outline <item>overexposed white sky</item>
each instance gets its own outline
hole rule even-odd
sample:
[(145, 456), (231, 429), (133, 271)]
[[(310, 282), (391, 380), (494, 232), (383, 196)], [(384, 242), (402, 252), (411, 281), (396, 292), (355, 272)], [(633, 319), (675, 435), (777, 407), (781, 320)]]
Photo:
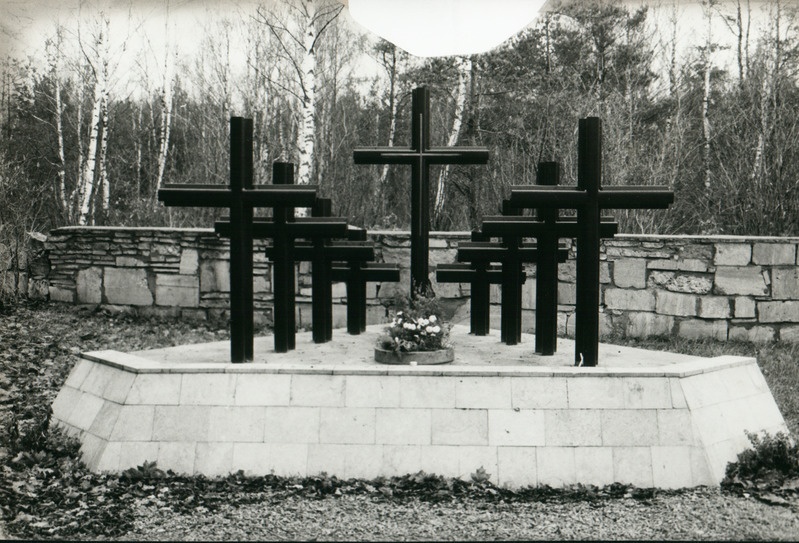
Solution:
[[(44, 40), (53, 35), (57, 23), (65, 24), (68, 32), (77, 33), (77, 21), (82, 18), (82, 32), (88, 32), (90, 19), (102, 10), (111, 19), (111, 46), (112, 60), (116, 66), (115, 78), (124, 86), (136, 85), (136, 78), (141, 78), (141, 72), (157, 72), (148, 74), (156, 81), (159, 76), (167, 39), (177, 44), (179, 61), (194, 56), (198, 51), (203, 28), (227, 15), (252, 12), (258, 3), (276, 3), (280, 0), (158, 0), (0, 0), (0, 53), (44, 60)], [(700, 0), (677, 0), (678, 30), (681, 54), (687, 54), (703, 39), (705, 30)], [(624, 0), (631, 7), (643, 4), (651, 5), (649, 21), (662, 30), (656, 35), (655, 40), (670, 40), (673, 0)], [(728, 44), (730, 48), (717, 52), (717, 65), (733, 62), (734, 37), (718, 16), (712, 32), (720, 42)], [(751, 37), (754, 41), (763, 30), (768, 0), (750, 0), (753, 21)], [(236, 43), (234, 35), (231, 54), (232, 69), (244, 58), (243, 43)], [(736, 0), (721, 2), (721, 12), (733, 16)], [(375, 73), (375, 69), (368, 59), (364, 59), (363, 73)], [(141, 66), (142, 59), (146, 59), (147, 66)]]

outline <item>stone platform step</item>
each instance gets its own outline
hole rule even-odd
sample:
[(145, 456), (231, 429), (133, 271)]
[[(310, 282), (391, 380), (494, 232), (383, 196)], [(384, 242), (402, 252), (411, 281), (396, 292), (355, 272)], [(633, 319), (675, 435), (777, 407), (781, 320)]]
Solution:
[(456, 362), (443, 366), (388, 366), (375, 363), (371, 352), (382, 326), (372, 326), (361, 337), (342, 334), (330, 344), (314, 345), (308, 333), (297, 334), (297, 351), (280, 355), (270, 352), (271, 338), (258, 338), (254, 364), (227, 364), (228, 342), (128, 353), (106, 351), (83, 354), (53, 404), (54, 422), (81, 440), (84, 460), (95, 471), (118, 471), (150, 461), (179, 473), (221, 475), (241, 469), (250, 474), (314, 475), (323, 471), (345, 478), (401, 475), (418, 471), (467, 478), (482, 467), (495, 483), (508, 486), (627, 483), (668, 488), (718, 484), (728, 463), (749, 444), (744, 431), (785, 431), (785, 424), (754, 358), (728, 356), (709, 359), (602, 344), (599, 368), (576, 368), (571, 365), (572, 342), (562, 340), (556, 357), (538, 357), (532, 353), (533, 337), (525, 334), (522, 344), (510, 347), (500, 344), (496, 333), (481, 338), (469, 335), (466, 326), (453, 327)]

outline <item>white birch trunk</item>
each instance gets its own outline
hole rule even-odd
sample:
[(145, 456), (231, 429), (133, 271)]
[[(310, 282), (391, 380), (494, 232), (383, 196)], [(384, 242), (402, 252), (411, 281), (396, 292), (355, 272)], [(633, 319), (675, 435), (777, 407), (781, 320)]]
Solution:
[(107, 155), (108, 141), (110, 133), (109, 127), (108, 108), (108, 95), (105, 91), (102, 106), (102, 129), (99, 156), (99, 177), (98, 182), (102, 190), (102, 209), (105, 216), (110, 208), (110, 180), (108, 176), (107, 161)]
[(57, 40), (53, 57), (52, 58), (52, 75), (55, 86), (54, 92), (56, 109), (55, 114), (59, 163), (57, 175), (58, 175), (58, 200), (64, 213), (69, 215), (69, 206), (66, 194), (66, 165), (65, 150), (63, 128), (63, 111), (62, 92), (60, 76), (60, 68), (62, 40), (62, 36), (61, 27), (57, 31)]
[(161, 104), (161, 120), (160, 141), (158, 159), (158, 168), (155, 195), (162, 185), (163, 181), (168, 157), (173, 103), (173, 63), (170, 59), (169, 51), (165, 54), (164, 75), (164, 82), (160, 98)]
[(712, 16), (709, 5), (706, 16), (707, 20), (707, 31), (705, 53), (702, 109), (704, 180), (704, 185), (706, 196), (709, 195), (711, 184), (711, 168), (710, 164), (711, 150), (711, 126), (709, 116), (709, 109), (711, 89), (711, 81), (712, 61), (711, 57), (712, 37), (711, 29), (712, 27)]
[(315, 83), (316, 53), (314, 47), (316, 36), (315, 22), (316, 16), (316, 5), (314, 0), (305, 0), (305, 4), (307, 16), (303, 39), (303, 46), (304, 52), (301, 64), (302, 82), (301, 82), (303, 94), (301, 107), (300, 124), (298, 132), (297, 147), (299, 151), (298, 161), (297, 184), (310, 184), (312, 165), (314, 155), (315, 109)]
[[(453, 117), (453, 122), (447, 142), (447, 146), (451, 147), (456, 145), (459, 138), (464, 115), (469, 86), (469, 82), (471, 74), (472, 64), (470, 59), (465, 57), (458, 59), (458, 86), (455, 104), (455, 111)], [(440, 171), (438, 179), (435, 199), (434, 204), (434, 221), (437, 225), (442, 215), (445, 200), (445, 195), (446, 183), (449, 173), (450, 165), (445, 165)]]
[(98, 146), (100, 142), (100, 132), (102, 128), (102, 117), (104, 101), (107, 97), (107, 84), (106, 80), (108, 59), (107, 36), (108, 27), (106, 22), (105, 27), (97, 34), (96, 45), (99, 57), (95, 70), (95, 79), (92, 112), (90, 122), (90, 133), (86, 158), (80, 181), (80, 205), (78, 219), (78, 224), (82, 226), (89, 224), (91, 217), (91, 206), (92, 198), (95, 194), (95, 181), (97, 177)]

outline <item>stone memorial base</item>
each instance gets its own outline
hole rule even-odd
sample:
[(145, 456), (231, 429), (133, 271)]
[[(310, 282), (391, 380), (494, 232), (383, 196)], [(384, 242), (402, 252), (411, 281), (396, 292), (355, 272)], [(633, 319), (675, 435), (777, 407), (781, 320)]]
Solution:
[(453, 327), (456, 361), (446, 366), (390, 366), (374, 362), (374, 345), (384, 325), (374, 325), (359, 337), (336, 331), (333, 343), (313, 345), (309, 333), (297, 334), (297, 350), (286, 354), (272, 353), (272, 337), (256, 338), (254, 364), (228, 364), (229, 343), (221, 342), (128, 353), (104, 351), (83, 354), (52, 406), (54, 422), (81, 440), (84, 461), (94, 471), (118, 471), (150, 461), (179, 473), (219, 475), (242, 469), (246, 474), (311, 475), (323, 472), (343, 478), (370, 478), (424, 472), (466, 478), (482, 467), (496, 484), (508, 486), (629, 483), (642, 487), (676, 488), (718, 484), (728, 462), (749, 445), (744, 431), (786, 431), (785, 424), (754, 358), (726, 356), (710, 359), (601, 344), (599, 368), (573, 368), (573, 343), (560, 339), (557, 356), (540, 357), (533, 354), (534, 336), (524, 335), (522, 344), (510, 347), (500, 343), (497, 331), (486, 337), (472, 337), (465, 326)]

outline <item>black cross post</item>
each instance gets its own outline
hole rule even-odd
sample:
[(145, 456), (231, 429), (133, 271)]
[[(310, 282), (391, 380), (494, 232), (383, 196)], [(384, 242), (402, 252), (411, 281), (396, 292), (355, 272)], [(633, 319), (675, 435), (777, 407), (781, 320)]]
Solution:
[(429, 204), (429, 167), (433, 165), (456, 164), (487, 164), (489, 154), (486, 147), (430, 147), (430, 114), (429, 91), (427, 87), (420, 87), (413, 90), (412, 99), (411, 144), (409, 149), (390, 147), (358, 148), (354, 150), (353, 155), (355, 164), (405, 164), (411, 167), (411, 296), (420, 293), (424, 295), (434, 295), (428, 275), (429, 271), (429, 231), (430, 227)]
[[(490, 329), (490, 284), (502, 284), (502, 267), (489, 266), (490, 262), (476, 261), (472, 263), (439, 264), (436, 269), (436, 281), (440, 283), (470, 283), (470, 333), (480, 337), (488, 334)], [(490, 237), (477, 230), (472, 230), (471, 235), (471, 242), (490, 241)]]
[(579, 120), (578, 143), (578, 187), (512, 186), (510, 201), (515, 207), (542, 209), (577, 209), (577, 290), (575, 344), (575, 365), (596, 366), (598, 362), (599, 320), (601, 209), (667, 208), (674, 200), (674, 193), (663, 186), (625, 186), (601, 188), (601, 122), (599, 118), (594, 117)]
[(231, 225), (230, 260), (230, 278), (231, 362), (238, 363), (252, 361), (254, 328), (253, 311), (253, 275), (252, 220), (254, 207), (311, 206), (316, 197), (317, 186), (294, 187), (264, 186), (253, 187), (253, 124), (251, 119), (231, 117), (230, 162), (230, 186), (195, 184), (164, 185), (158, 192), (158, 199), (168, 206), (208, 207), (229, 208)]

